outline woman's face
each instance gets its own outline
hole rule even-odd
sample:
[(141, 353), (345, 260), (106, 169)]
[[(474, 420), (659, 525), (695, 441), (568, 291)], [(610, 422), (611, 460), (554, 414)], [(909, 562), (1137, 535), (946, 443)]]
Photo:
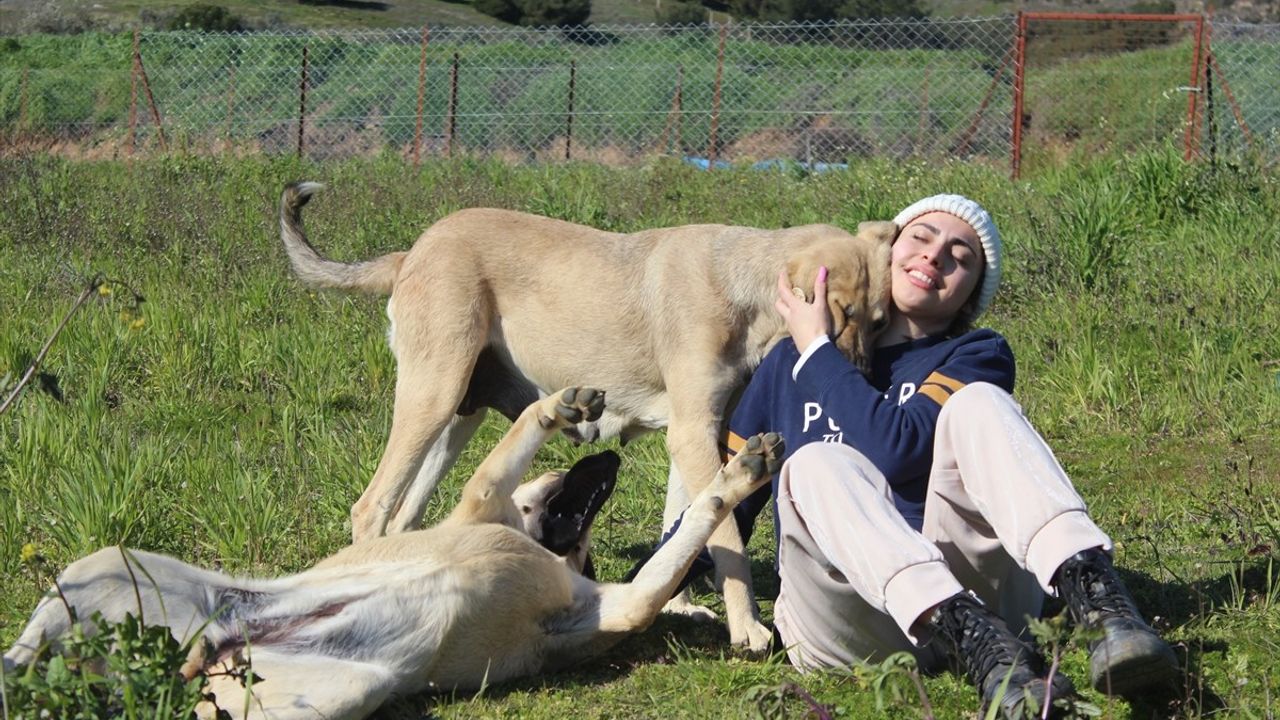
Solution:
[(981, 278), (985, 257), (976, 231), (959, 217), (943, 212), (931, 212), (912, 220), (900, 233), (892, 248), (892, 295), (896, 312), (905, 323), (899, 330), (914, 338), (945, 331), (974, 292)]

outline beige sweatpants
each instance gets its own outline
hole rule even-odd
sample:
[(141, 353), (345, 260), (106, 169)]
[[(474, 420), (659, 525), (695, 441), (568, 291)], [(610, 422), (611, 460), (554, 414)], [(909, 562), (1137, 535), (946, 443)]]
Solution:
[(895, 508), (885, 477), (861, 454), (843, 443), (812, 443), (801, 448), (784, 464), (779, 481), (778, 498), (780, 593), (774, 608), (775, 623), (793, 664), (802, 667), (846, 666), (857, 659), (877, 660), (899, 650), (913, 651), (925, 668), (935, 666), (942, 656), (938, 648), (911, 634), (913, 624), (926, 611), (959, 591), (970, 590), (1007, 621), (1014, 633), (1024, 630), (1026, 616), (1037, 616), (1055, 570), (1071, 555), (1091, 547), (1111, 548), (1111, 540), (1090, 520), (1082, 500), (1047, 446), (1009, 394), (992, 384), (974, 383), (959, 390), (945, 403), (938, 421), (922, 534), (910, 527)]

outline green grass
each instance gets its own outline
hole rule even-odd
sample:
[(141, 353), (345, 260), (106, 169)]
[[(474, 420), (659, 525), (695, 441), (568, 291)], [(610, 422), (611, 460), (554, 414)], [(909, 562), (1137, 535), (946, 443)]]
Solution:
[[(827, 220), (850, 228), (862, 219), (886, 217), (923, 194), (949, 190), (980, 198), (999, 220), (1007, 245), (1007, 283), (986, 322), (1006, 334), (1019, 357), (1018, 399), (1045, 434), (1118, 547), (1118, 558), (1140, 602), (1190, 663), (1177, 706), (1135, 707), (1089, 694), (1107, 717), (1208, 716), (1270, 717), (1280, 696), (1280, 502), (1280, 354), (1279, 249), (1270, 230), (1280, 224), (1280, 184), (1260, 166), (1183, 165), (1172, 152), (1155, 151), (1050, 170), (1011, 183), (1001, 169), (961, 163), (858, 163), (847, 173), (700, 172), (665, 160), (629, 170), (576, 164), (534, 167), (475, 161), (428, 162), (417, 172), (391, 157), (313, 164), (290, 159), (170, 157), (119, 163), (27, 156), (0, 158), (0, 386), (11, 387), (95, 272), (110, 278), (111, 295), (97, 295), (72, 318), (42, 365), (44, 374), (0, 420), (0, 646), (13, 641), (47, 581), (21, 561), (21, 547), (32, 542), (55, 568), (105, 544), (124, 543), (237, 573), (297, 571), (342, 546), (348, 536), (348, 509), (374, 471), (388, 428), (395, 369), (385, 345), (383, 301), (301, 289), (288, 270), (274, 226), (277, 196), (284, 182), (307, 177), (330, 185), (308, 209), (308, 230), (334, 258), (355, 259), (406, 246), (428, 223), (457, 208), (483, 205), (525, 209), (620, 231), (689, 222), (726, 222), (774, 227)], [(874, 672), (799, 675), (785, 666), (734, 655), (723, 628), (667, 619), (585, 668), (463, 696), (405, 699), (385, 717), (682, 717), (801, 716), (807, 707), (788, 682), (849, 717), (920, 717), (915, 691), (889, 681), (877, 695)], [(618, 578), (657, 535), (667, 465), (660, 435), (623, 447), (623, 479), (593, 535), (602, 577)], [(433, 518), (449, 509), (463, 480), (506, 426), (490, 420), (429, 506)], [(971, 717), (977, 697), (960, 679), (946, 675), (924, 680), (937, 717)], [(753, 543), (753, 563), (766, 617), (776, 588), (766, 526)], [(563, 466), (589, 450), (556, 440), (541, 453), (538, 467)], [(1084, 686), (1086, 657), (1076, 648), (1064, 658), (1067, 671)]]

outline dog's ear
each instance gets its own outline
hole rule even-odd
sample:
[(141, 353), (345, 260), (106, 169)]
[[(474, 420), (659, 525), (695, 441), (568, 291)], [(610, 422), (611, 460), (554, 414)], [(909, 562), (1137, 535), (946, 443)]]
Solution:
[(817, 276), (818, 264), (811, 258), (809, 252), (790, 258), (786, 266), (786, 275), (794, 294), (804, 298), (806, 302), (813, 302), (813, 293), (812, 289)]
[(867, 270), (865, 258), (851, 253), (842, 260), (840, 272), (832, 272), (828, 279), (827, 298), (832, 321), (832, 338), (839, 350), (854, 363), (865, 369), (869, 353), (865, 340), (865, 329), (868, 311), (868, 293)]
[(892, 245), (900, 230), (895, 224), (889, 221), (863, 221), (858, 224), (856, 235), (861, 238), (875, 244)]

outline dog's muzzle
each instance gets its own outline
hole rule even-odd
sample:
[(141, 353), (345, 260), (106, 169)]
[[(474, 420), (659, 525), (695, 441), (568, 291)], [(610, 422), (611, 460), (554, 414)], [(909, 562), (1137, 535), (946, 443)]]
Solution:
[(589, 529), (595, 517), (615, 487), (621, 458), (613, 451), (604, 451), (581, 459), (565, 474), (559, 491), (547, 501), (546, 508), (541, 521), (541, 544), (555, 554), (563, 556), (572, 551)]

